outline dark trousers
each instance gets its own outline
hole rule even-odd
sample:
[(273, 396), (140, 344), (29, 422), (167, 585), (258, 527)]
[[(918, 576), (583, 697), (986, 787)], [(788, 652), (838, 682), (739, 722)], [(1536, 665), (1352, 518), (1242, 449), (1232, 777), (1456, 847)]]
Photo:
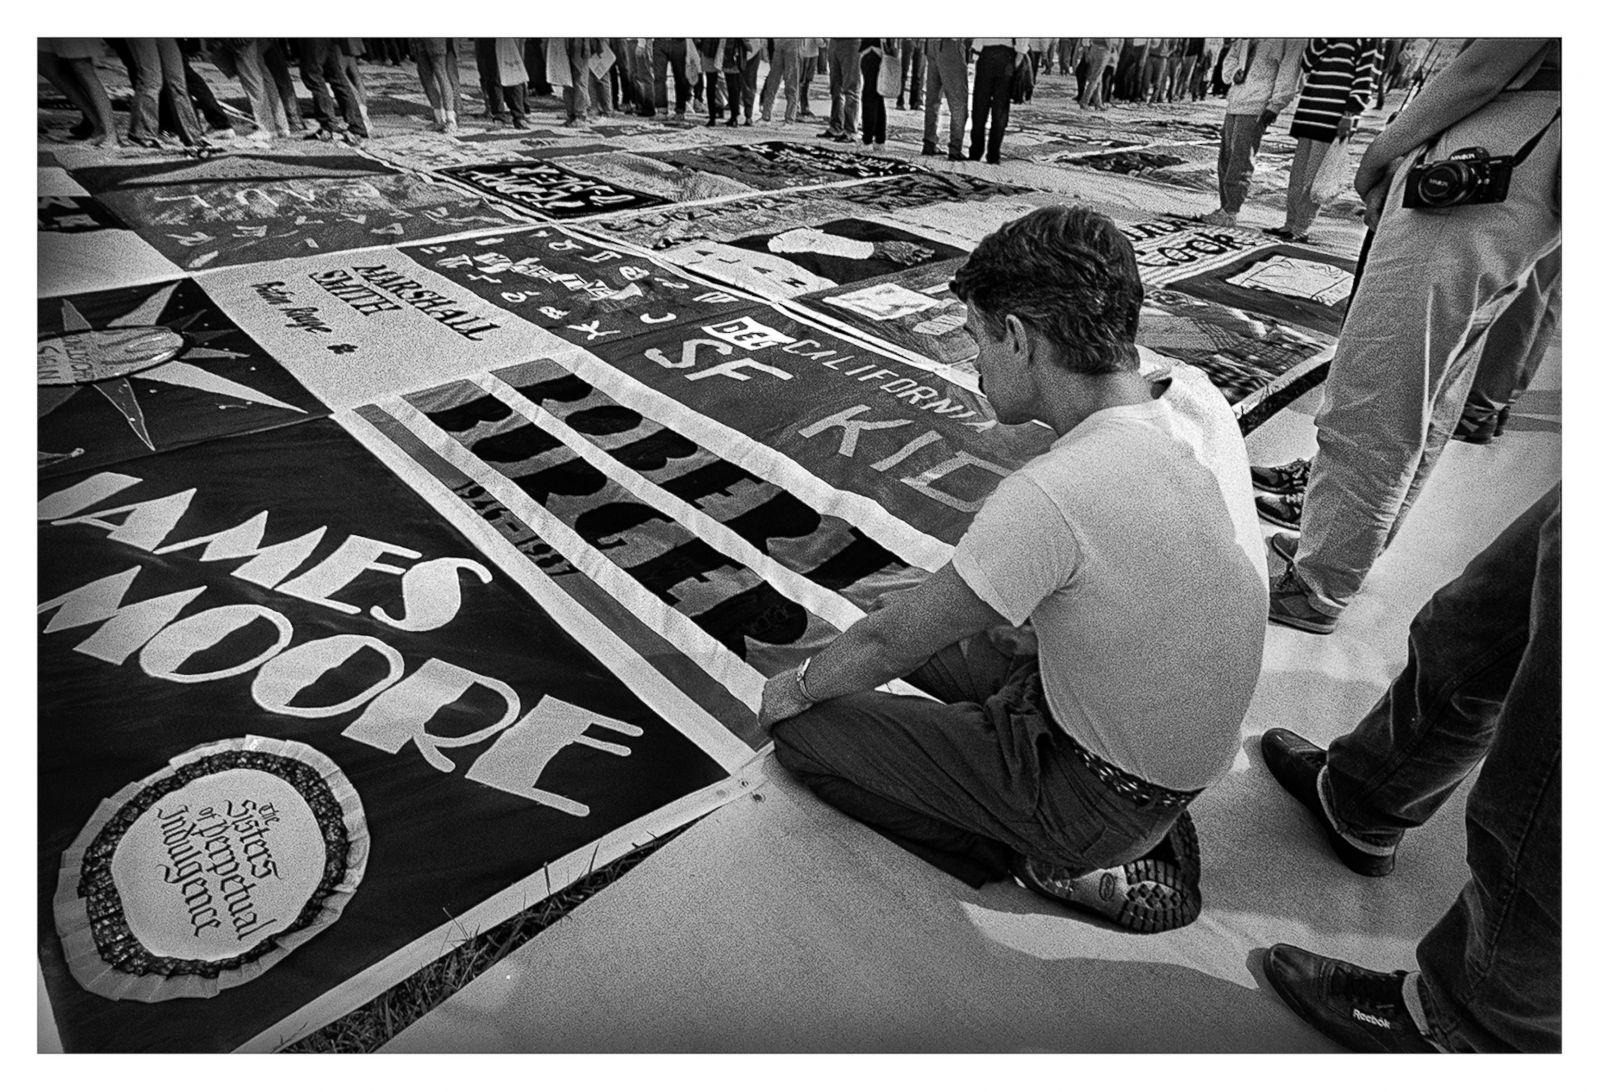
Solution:
[(673, 81), (675, 113), (684, 114), (690, 97), (690, 84), (686, 77), (687, 50), (682, 39), (670, 39), (656, 38), (653, 45), (656, 106), (664, 111), (668, 104), (666, 88), (669, 71)]
[(901, 80), (899, 90), (900, 105), (903, 109), (908, 80), (910, 85), (910, 109), (920, 109), (923, 103), (925, 57), (924, 52), (924, 39), (900, 39)]
[[(233, 119), (223, 109), (208, 84), (193, 67), (191, 61), (195, 40), (180, 40), (187, 91), (197, 110), (210, 128), (218, 130), (233, 128)], [(163, 129), (169, 127), (170, 106), (163, 100), (161, 113)]]
[(490, 118), (504, 120), (508, 114), (499, 78), (494, 38), (474, 38), (475, 61), (478, 70), (480, 87), (485, 99), (487, 112)]
[(1340, 833), (1373, 846), (1394, 846), (1405, 832), (1426, 822), (1481, 760), (1482, 766), (1466, 806), (1468, 880), (1457, 900), (1419, 943), (1420, 997), (1430, 1037), (1454, 1051), (1559, 1051), (1561, 1047), (1561, 503), (1559, 485), (1523, 514), (1418, 613), (1410, 628), (1410, 654), (1405, 668), (1354, 731), (1331, 744), (1322, 789), (1325, 806)]
[(292, 131), (303, 131), (306, 127), (298, 91), (294, 83), (288, 55), (280, 39), (260, 39), (260, 57), (265, 76), (274, 86)]
[(336, 38), (300, 38), (294, 40), (302, 79), (312, 96), (314, 117), (325, 131), (340, 131), (341, 125), (337, 119), (341, 117), (350, 130), (363, 137), (368, 135), (366, 126), (361, 116), (354, 89), (350, 84), (344, 70), (344, 58)]
[(530, 38), (525, 41), (524, 52), (524, 63), (529, 75), (528, 85), (533, 95), (551, 95), (554, 87), (549, 82), (546, 66), (545, 40), (541, 38)]
[[(738, 108), (741, 104), (746, 122), (752, 120), (758, 98), (760, 60), (758, 56), (747, 59), (736, 77), (730, 72), (730, 114), (736, 116), (738, 112)], [(738, 103), (732, 103), (733, 80), (738, 79)]]
[(820, 797), (925, 860), (973, 886), (1006, 877), (1011, 850), (1066, 868), (1090, 869), (1129, 862), (1151, 852), (1183, 812), (1183, 806), (1158, 802), (1134, 803), (1110, 789), (1069, 746), (1046, 712), (1036, 657), (1004, 654), (982, 633), (936, 655), (906, 679), (938, 700), (868, 691), (824, 702), (772, 728), (776, 758)]
[[(1015, 51), (1006, 46), (988, 46), (979, 54), (974, 75), (970, 148), (969, 159), (977, 160), (982, 154), (990, 162), (999, 162), (1001, 145), (1008, 120)], [(985, 156), (985, 131), (987, 127), (987, 147)]]
[(861, 105), (861, 137), (863, 144), (883, 142), (886, 138), (886, 109), (884, 97), (879, 93), (878, 78), (883, 57), (874, 51), (862, 54), (860, 63), (862, 80)]
[(1462, 412), (1462, 422), (1470, 426), (1483, 426), (1516, 401), (1535, 377), (1549, 344), (1560, 325), (1562, 249), (1558, 246), (1535, 265), (1528, 282), (1516, 298), (1495, 317), (1482, 339), (1480, 362)]

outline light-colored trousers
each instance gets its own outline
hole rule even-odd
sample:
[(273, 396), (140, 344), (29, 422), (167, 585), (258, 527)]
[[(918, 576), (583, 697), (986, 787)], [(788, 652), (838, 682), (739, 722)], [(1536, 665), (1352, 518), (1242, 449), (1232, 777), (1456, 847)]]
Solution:
[(1264, 131), (1260, 114), (1225, 114), (1220, 144), (1217, 170), (1222, 210), (1238, 214), (1249, 192), (1249, 185), (1254, 173), (1254, 156), (1258, 152)]
[(952, 154), (961, 154), (968, 117), (969, 90), (965, 50), (960, 39), (929, 39), (925, 48), (926, 68), (926, 84), (924, 106), (924, 145), (938, 146), (938, 116), (941, 98), (948, 102), (951, 118), (951, 136), (947, 146)]
[(1321, 203), (1311, 197), (1311, 185), (1331, 147), (1331, 143), (1300, 137), (1297, 142), (1286, 193), (1286, 228), (1295, 235), (1306, 233), (1320, 211)]
[[(1402, 208), (1404, 178), (1421, 149), (1399, 160), (1359, 288), (1351, 301), (1316, 419), (1318, 448), (1310, 469), (1295, 567), (1318, 609), (1335, 616), (1347, 606), (1398, 529), (1456, 425), (1482, 355), (1486, 331), (1523, 288), (1538, 262), (1561, 243), (1561, 219), (1553, 202), (1561, 145), (1561, 124), (1558, 120), (1514, 174), (1506, 201), (1433, 211)], [(1512, 154), (1552, 117), (1560, 102), (1560, 92), (1506, 92), (1444, 133), (1434, 157), (1467, 147), (1482, 146), (1494, 154)]]

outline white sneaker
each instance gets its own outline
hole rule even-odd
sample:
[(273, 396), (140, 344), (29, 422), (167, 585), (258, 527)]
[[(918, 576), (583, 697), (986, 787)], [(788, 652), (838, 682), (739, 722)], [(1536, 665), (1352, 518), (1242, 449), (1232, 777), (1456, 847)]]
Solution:
[(1220, 208), (1200, 218), (1204, 223), (1214, 226), (1226, 226), (1230, 227), (1237, 226), (1237, 215)]

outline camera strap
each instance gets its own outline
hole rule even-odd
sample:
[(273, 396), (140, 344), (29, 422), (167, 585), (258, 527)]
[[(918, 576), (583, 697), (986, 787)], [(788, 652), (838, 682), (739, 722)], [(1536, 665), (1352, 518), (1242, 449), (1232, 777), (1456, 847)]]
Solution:
[(1532, 152), (1544, 135), (1560, 117), (1561, 111), (1559, 106), (1554, 115), (1513, 157), (1513, 167), (1520, 166)]
[[(1552, 118), (1515, 153), (1512, 161), (1513, 167), (1521, 165), (1529, 156), (1546, 133), (1562, 115), (1559, 106)], [(1429, 161), (1444, 133), (1442, 132), (1433, 136), (1424, 147), (1422, 154), (1416, 162), (1420, 164)]]

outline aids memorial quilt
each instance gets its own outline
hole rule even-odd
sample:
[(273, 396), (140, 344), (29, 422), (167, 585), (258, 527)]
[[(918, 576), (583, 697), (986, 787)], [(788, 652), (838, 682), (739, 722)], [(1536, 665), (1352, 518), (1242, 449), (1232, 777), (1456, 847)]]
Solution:
[(50, 1006), (65, 1047), (75, 1051), (271, 1049), (345, 1012), (458, 943), (601, 863), (715, 805), (731, 770), (751, 754), (603, 628), (529, 576), (541, 573), (501, 539), (469, 541), (330, 418), (227, 438), (43, 482), (38, 510), (40, 650), (39, 953)]
[(324, 415), (327, 408), (235, 324), (202, 289), (190, 279), (38, 300), (38, 465), (41, 476), (49, 477), (199, 442), (213, 437), (277, 427)]

